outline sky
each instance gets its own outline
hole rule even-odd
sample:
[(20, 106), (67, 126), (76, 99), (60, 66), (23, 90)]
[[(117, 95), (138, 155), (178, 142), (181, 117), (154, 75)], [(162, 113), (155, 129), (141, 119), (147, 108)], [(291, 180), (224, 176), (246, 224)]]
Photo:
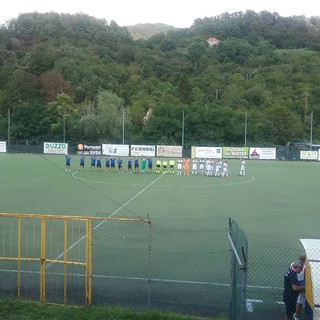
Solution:
[(8, 1), (1, 7), (0, 14), (0, 24), (4, 24), (11, 19), (16, 18), (23, 13), (37, 12), (40, 13), (52, 12), (73, 14), (78, 13), (88, 14), (99, 19), (104, 19), (109, 23), (113, 20), (120, 26), (128, 26), (140, 23), (164, 23), (179, 28), (187, 28), (191, 26), (195, 19), (216, 16), (226, 12), (231, 13), (242, 11), (252, 10), (258, 13), (262, 11), (276, 12), (281, 16), (287, 17), (303, 15), (307, 17), (316, 16), (320, 16), (320, 6), (317, 0), (291, 1), (293, 2), (277, 0), (187, 0), (80, 0), (76, 1), (68, 0), (55, 0), (51, 1), (43, 0), (17, 0), (15, 1)]

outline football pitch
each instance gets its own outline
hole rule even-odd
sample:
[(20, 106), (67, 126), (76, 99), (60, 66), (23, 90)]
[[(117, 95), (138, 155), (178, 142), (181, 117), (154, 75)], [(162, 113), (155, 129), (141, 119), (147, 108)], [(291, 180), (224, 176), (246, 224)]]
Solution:
[(319, 188), (319, 176), (320, 164), (316, 162), (259, 161), (247, 160), (246, 177), (239, 176), (240, 160), (229, 160), (229, 178), (204, 177), (199, 174), (186, 176), (150, 174), (126, 174), (126, 159), (124, 159), (124, 174), (116, 172), (106, 174), (103, 166), (101, 172), (91, 172), (89, 160), (87, 158), (84, 172), (79, 172), (79, 156), (72, 155), (71, 172), (65, 172), (65, 156), (17, 154), (0, 154), (1, 169), (0, 182), (1, 212), (112, 217), (143, 218), (158, 218), (199, 219), (229, 217), (237, 221), (247, 235), (249, 244), (294, 247), (299, 246), (298, 238), (318, 238), (319, 234), (317, 221)]
[[(130, 223), (125, 225), (116, 221), (101, 222), (97, 220), (93, 226), (93, 303), (106, 303), (145, 307), (148, 301), (146, 292), (152, 293), (151, 306), (166, 310), (214, 316), (226, 315), (229, 309), (230, 287), (230, 246), (226, 234), (229, 218), (235, 220), (247, 235), (249, 247), (249, 268), (247, 294), (247, 303), (253, 303), (255, 312), (267, 312), (266, 317), (270, 316), (271, 309), (276, 315), (283, 311), (281, 301), (283, 274), (289, 262), (295, 259), (302, 248), (299, 238), (319, 238), (317, 219), (319, 162), (294, 161), (246, 161), (246, 176), (239, 176), (240, 160), (229, 160), (229, 178), (223, 178), (187, 175), (146, 173), (142, 174), (127, 173), (124, 157), (124, 173), (99, 171), (90, 171), (90, 159), (86, 159), (85, 170), (79, 172), (79, 157), (73, 154), (71, 162), (71, 171), (65, 171), (65, 157), (56, 155), (0, 154), (0, 182), (1, 212), (27, 214), (151, 219), (152, 235), (149, 239), (148, 223)], [(46, 262), (47, 300), (56, 303), (63, 303), (62, 287), (65, 271), (63, 264)], [(21, 263), (23, 296), (39, 301), (39, 260)], [(84, 225), (69, 223), (68, 228), (67, 258), (76, 261), (85, 259)], [(69, 265), (67, 269), (68, 277), (68, 303), (84, 304), (83, 268)], [(47, 259), (63, 259), (63, 223), (55, 225), (47, 223)], [(34, 238), (34, 231), (40, 224), (26, 220), (22, 226), (21, 244), (21, 256), (37, 256), (41, 244)], [(16, 295), (16, 280), (17, 262), (2, 261), (1, 274), (6, 281), (1, 290), (1, 296)], [(10, 244), (10, 254), (16, 238), (13, 220), (2, 219), (1, 256), (9, 255), (3, 244)], [(261, 315), (257, 313), (259, 319), (264, 319)]]

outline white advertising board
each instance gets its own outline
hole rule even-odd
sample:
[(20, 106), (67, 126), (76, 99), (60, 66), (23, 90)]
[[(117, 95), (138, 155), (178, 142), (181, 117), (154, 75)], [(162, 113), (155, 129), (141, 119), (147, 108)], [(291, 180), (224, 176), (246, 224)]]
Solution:
[(5, 154), (6, 150), (6, 141), (0, 141), (0, 152), (4, 152)]
[(300, 153), (300, 159), (303, 160), (318, 160), (318, 151), (305, 151), (301, 150)]
[(157, 148), (157, 157), (182, 157), (182, 146), (170, 146), (158, 145)]
[(129, 145), (108, 144), (107, 144), (102, 144), (102, 153), (103, 155), (116, 156), (129, 156)]
[(144, 156), (151, 157), (155, 157), (155, 146), (153, 145), (131, 145), (131, 150), (130, 148), (131, 153), (130, 156), (135, 157)]
[(276, 158), (276, 148), (265, 148), (253, 147), (255, 148), (250, 148), (249, 153), (249, 159), (256, 160), (275, 160)]
[(191, 157), (194, 158), (204, 158), (217, 159), (221, 159), (222, 157), (222, 147), (195, 147), (193, 146), (191, 150)]
[(68, 143), (47, 142), (44, 142), (44, 153), (47, 154), (68, 154)]

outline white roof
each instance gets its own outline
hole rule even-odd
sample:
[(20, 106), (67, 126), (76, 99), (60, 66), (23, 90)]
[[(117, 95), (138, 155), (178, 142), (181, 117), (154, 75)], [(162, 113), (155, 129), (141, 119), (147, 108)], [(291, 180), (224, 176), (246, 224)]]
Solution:
[(319, 319), (320, 311), (320, 281), (319, 283), (320, 275), (320, 239), (299, 239), (303, 246), (305, 250), (309, 265), (310, 269), (310, 273), (312, 286), (312, 293), (314, 306), (313, 315), (313, 319)]

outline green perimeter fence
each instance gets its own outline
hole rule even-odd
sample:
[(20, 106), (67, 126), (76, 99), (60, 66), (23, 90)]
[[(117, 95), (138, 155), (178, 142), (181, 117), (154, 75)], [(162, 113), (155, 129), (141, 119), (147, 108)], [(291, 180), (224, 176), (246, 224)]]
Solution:
[[(258, 247), (248, 246), (245, 234), (234, 220), (224, 217), (202, 219), (187, 219), (161, 218), (151, 219), (151, 224), (135, 223), (125, 223), (119, 220), (102, 222), (93, 220), (92, 233), (92, 304), (107, 305), (118, 305), (134, 309), (155, 309), (218, 319), (274, 319), (284, 315), (284, 307), (281, 303), (282, 295), (283, 275), (291, 261), (295, 260), (299, 253), (298, 249)], [(46, 267), (46, 303), (65, 303), (64, 297), (68, 297), (67, 304), (81, 305), (86, 303), (85, 290), (85, 273), (81, 265), (71, 263), (66, 270), (63, 263), (58, 265), (51, 263)], [(18, 266), (16, 260), (0, 260), (0, 297), (16, 297), (19, 290), (22, 301), (39, 301), (39, 288), (40, 282), (39, 261), (25, 261)], [(79, 252), (79, 240), (70, 238), (68, 246), (64, 248), (70, 258), (74, 256), (81, 260), (83, 256)], [(28, 244), (37, 242), (37, 236), (33, 240), (30, 233), (24, 233), (19, 242), (23, 250), (27, 251)], [(5, 243), (11, 243), (0, 237), (0, 248), (6, 252), (14, 251), (14, 248), (4, 248)], [(51, 253), (56, 261), (59, 257), (60, 247)], [(81, 240), (83, 231), (81, 225), (74, 230), (78, 230)], [(22, 276), (17, 287), (18, 267)], [(52, 244), (56, 242), (53, 231)], [(62, 282), (67, 282), (68, 286), (64, 288)], [(0, 225), (0, 230), (9, 229)]]
[[(256, 147), (265, 147), (276, 148), (276, 159), (281, 160), (300, 160), (300, 150), (309, 150), (308, 146), (304, 148), (299, 148), (290, 146), (266, 145), (260, 145)], [(43, 142), (35, 145), (24, 144), (20, 142), (18, 143), (12, 143), (9, 145), (7, 145), (7, 153), (31, 153), (36, 154), (43, 153)], [(188, 148), (183, 150), (183, 157), (191, 158), (191, 150), (192, 149)], [(77, 154), (77, 145), (70, 145), (69, 150), (70, 154)]]

